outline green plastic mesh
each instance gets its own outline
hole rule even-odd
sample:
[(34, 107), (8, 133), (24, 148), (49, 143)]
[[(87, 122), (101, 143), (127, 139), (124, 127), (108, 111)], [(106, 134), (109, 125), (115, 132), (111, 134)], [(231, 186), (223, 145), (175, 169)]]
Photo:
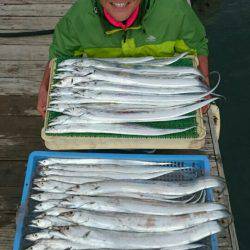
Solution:
[[(152, 122), (136, 123), (142, 125), (150, 127), (157, 128), (165, 129), (169, 128), (173, 129), (178, 128), (182, 128), (195, 127), (184, 132), (174, 134), (159, 136), (143, 136), (129, 135), (98, 133), (68, 133), (58, 134), (46, 133), (47, 136), (52, 136), (83, 137), (100, 137), (105, 138), (103, 137), (116, 138), (158, 138), (179, 139), (198, 138), (197, 125), (196, 117), (191, 117), (191, 118), (175, 121), (156, 122)], [(193, 66), (193, 60), (190, 58), (184, 58), (173, 64), (173, 66)], [(50, 111), (48, 114), (48, 123), (56, 117), (62, 115), (59, 113)], [(70, 58), (57, 58), (56, 60), (55, 73), (57, 70), (57, 65), (64, 60), (68, 59)], [(53, 88), (53, 86), (58, 80), (54, 79), (51, 88)], [(188, 115), (194, 115), (197, 113), (193, 112)]]

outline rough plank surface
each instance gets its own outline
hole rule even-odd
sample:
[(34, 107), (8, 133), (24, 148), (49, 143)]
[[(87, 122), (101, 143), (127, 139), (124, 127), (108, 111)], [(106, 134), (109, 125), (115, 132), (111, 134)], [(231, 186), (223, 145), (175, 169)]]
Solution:
[(6, 17), (0, 17), (0, 28), (1, 32), (7, 32), (4, 30), (10, 30), (13, 32), (19, 30), (43, 30), (54, 29), (54, 27), (58, 21), (60, 17), (38, 17), (34, 16), (28, 17), (17, 17), (10, 16)]
[(30, 61), (30, 60), (37, 61), (43, 61), (48, 60), (48, 46), (44, 45), (1, 45), (0, 48), (1, 61), (8, 61), (12, 60), (17, 61), (23, 60)]
[(30, 17), (34, 16), (41, 17), (39, 16), (48, 17), (62, 17), (71, 6), (71, 4), (30, 4), (26, 5), (20, 4), (16, 4), (14, 5), (0, 5), (0, 16), (17, 16)]

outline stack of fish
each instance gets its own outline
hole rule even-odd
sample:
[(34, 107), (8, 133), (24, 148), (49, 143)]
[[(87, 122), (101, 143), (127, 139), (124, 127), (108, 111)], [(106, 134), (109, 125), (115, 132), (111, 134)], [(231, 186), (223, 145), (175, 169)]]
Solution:
[(206, 188), (224, 188), (223, 180), (213, 177), (199, 177), (191, 181), (181, 181), (177, 182), (163, 181), (154, 178), (176, 174), (180, 175), (189, 173), (191, 166), (175, 167), (167, 162), (160, 162), (114, 159), (69, 159), (49, 158), (40, 162), (38, 169), (40, 177), (35, 177), (33, 189), (39, 192), (31, 194), (31, 198), (36, 201), (35, 214), (30, 226), (37, 228), (36, 233), (26, 235), (26, 239), (32, 243), (28, 250), (95, 249), (180, 249), (193, 249), (205, 247), (199, 241), (222, 230), (218, 220), (231, 216), (223, 205), (213, 202), (205, 202)]
[(193, 127), (166, 129), (158, 129), (146, 126), (140, 125), (139, 122), (153, 122), (179, 120), (186, 119), (194, 116), (189, 114), (216, 100), (216, 98), (206, 99), (217, 87), (219, 83), (211, 90), (204, 84), (204, 78), (200, 71), (193, 67), (184, 67), (168, 66), (184, 57), (186, 53), (170, 59), (156, 59), (149, 57), (144, 58), (98, 59), (83, 58), (81, 59), (70, 59), (59, 63), (50, 94), (50, 103), (47, 110), (62, 113), (61, 115), (49, 121), (46, 133), (106, 133), (136, 135), (147, 136), (157, 136), (183, 132), (195, 128)]

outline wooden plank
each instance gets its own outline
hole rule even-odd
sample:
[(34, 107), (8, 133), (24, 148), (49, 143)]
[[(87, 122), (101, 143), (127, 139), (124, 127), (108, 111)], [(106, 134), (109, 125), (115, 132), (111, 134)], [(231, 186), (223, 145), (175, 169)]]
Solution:
[(71, 6), (71, 4), (25, 4), (27, 5), (22, 4), (8, 5), (10, 4), (6, 5), (0, 5), (0, 16), (25, 16), (23, 17), (32, 16), (55, 17), (62, 17)]
[[(3, 188), (7, 188), (11, 186), (13, 187), (22, 186), (24, 174), (25, 174), (26, 165), (26, 161), (28, 160), (22, 161), (21, 160), (15, 161), (17, 160), (13, 161), (10, 157), (8, 160), (1, 160), (0, 163), (0, 169), (1, 173), (0, 178), (0, 187)], [(9, 193), (4, 194), (2, 193), (1, 192), (1, 196), (5, 195), (6, 199), (8, 196), (9, 198), (11, 197)], [(20, 194), (21, 192), (21, 190), (20, 190), (16, 193)], [(27, 160), (27, 156), (28, 156), (27, 154), (26, 158)]]
[(0, 17), (0, 33), (4, 33), (6, 29), (7, 30), (12, 30), (13, 33), (15, 29), (16, 30), (28, 30), (26, 31), (33, 30), (45, 30), (54, 29), (55, 25), (59, 21), (59, 17), (53, 17), (55, 16), (49, 17), (39, 17), (35, 16), (27, 17), (17, 17), (9, 16), (7, 17)]
[[(213, 119), (212, 118), (212, 114), (210, 110), (209, 111), (209, 120), (212, 137), (213, 139), (214, 151), (218, 168), (219, 174), (221, 177), (225, 178), (223, 167), (223, 165), (220, 150), (217, 138), (216, 137), (216, 133)], [(235, 250), (238, 250), (239, 248), (236, 232), (234, 223), (231, 223), (230, 227), (229, 225), (230, 239), (232, 244), (232, 248)], [(229, 199), (228, 190), (224, 196), (226, 196), (227, 194), (228, 200), (228, 206), (229, 210), (231, 213), (232, 215), (232, 212)]]
[(11, 221), (4, 213), (3, 216), (4, 217), (6, 221), (3, 223), (1, 223), (0, 238), (1, 249), (6, 250), (12, 250), (13, 241), (15, 232), (15, 221), (13, 221), (14, 217), (14, 216), (11, 217)]
[[(49, 44), (50, 45), (52, 41), (52, 35), (44, 35), (42, 36), (22, 37), (12, 38), (1, 38), (0, 36), (0, 45), (38, 45), (47, 45), (47, 49)], [(3, 30), (5, 31), (0, 31), (1, 32), (15, 32), (12, 30)], [(28, 31), (26, 30), (18, 30), (18, 32), (24, 31)]]
[(42, 79), (43, 74), (47, 61), (0, 61), (0, 78), (13, 78), (11, 77), (20, 78), (18, 77), (23, 78), (32, 77), (37, 79), (38, 78)]
[(8, 95), (4, 96), (0, 96), (0, 112), (1, 116), (8, 116), (12, 115), (19, 116), (40, 116), (37, 110), (36, 109), (37, 101), (37, 97), (36, 95), (30, 96), (31, 95), (27, 95), (15, 96)]
[(71, 4), (77, 1), (75, 0), (1, 0), (1, 4), (16, 5), (14, 4), (18, 5), (35, 4), (39, 3), (40, 4), (59, 4), (57, 3), (62, 4)]
[[(33, 151), (46, 150), (43, 141), (39, 135), (36, 136), (38, 137), (26, 138), (0, 138), (0, 160), (6, 160), (10, 159), (15, 160), (24, 160), (24, 161), (28, 159), (28, 155)], [(40, 128), (41, 127), (37, 128), (40, 129)]]
[(5, 122), (0, 124), (0, 137), (1, 139), (5, 139), (12, 138), (10, 139), (19, 138), (35, 138), (40, 137), (41, 128), (43, 127), (43, 122), (42, 118), (38, 117), (17, 116), (2, 116), (4, 117), (0, 117), (0, 119)]
[(1, 61), (11, 60), (18, 61), (23, 60), (30, 61), (28, 60), (37, 61), (43, 61), (48, 60), (48, 46), (44, 45), (1, 45), (0, 48)]
[(33, 95), (37, 95), (38, 93), (40, 82), (42, 79), (43, 78), (38, 76), (39, 79), (33, 79), (13, 78), (0, 78), (0, 96), (3, 95), (28, 95), (26, 94)]

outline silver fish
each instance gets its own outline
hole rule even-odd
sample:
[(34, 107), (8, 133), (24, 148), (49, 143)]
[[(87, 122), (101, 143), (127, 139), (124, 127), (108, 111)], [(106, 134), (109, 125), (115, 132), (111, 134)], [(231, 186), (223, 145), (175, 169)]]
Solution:
[(49, 176), (39, 177), (41, 178), (36, 178), (34, 182), (36, 181), (41, 182), (39, 181), (46, 182), (52, 180), (54, 181), (63, 182), (74, 184), (81, 184), (100, 181), (107, 180), (111, 179), (109, 178), (104, 178), (98, 177), (100, 178), (82, 177), (77, 177), (79, 176), (74, 177), (70, 176), (52, 175), (47, 175)]
[(150, 61), (156, 61), (164, 65), (169, 65), (181, 59), (187, 55), (189, 53), (187, 52), (183, 53), (182, 53), (174, 57), (166, 58), (159, 60), (155, 60), (155, 58), (151, 56), (143, 57), (135, 57), (115, 58), (87, 58), (71, 59), (65, 60), (57, 65), (60, 67), (70, 66), (78, 63), (83, 63), (83, 64), (84, 67), (87, 64), (84, 64), (86, 61), (88, 64), (89, 65), (94, 65), (92, 64), (96, 61), (113, 63), (126, 64), (137, 64), (144, 63)]
[(153, 215), (135, 214), (113, 213), (104, 213), (89, 211), (71, 211), (60, 214), (59, 218), (63, 219), (76, 224), (84, 226), (108, 230), (135, 232), (149, 233), (156, 232), (160, 233), (167, 232), (189, 228), (199, 224), (224, 218), (227, 218), (231, 215), (226, 211), (220, 211), (202, 212), (182, 215), (172, 216), (163, 216)]
[[(165, 172), (142, 173), (134, 173), (118, 172), (98, 171), (97, 172), (93, 171), (71, 171), (60, 169), (48, 169), (50, 170), (42, 169), (39, 174), (42, 176), (59, 175), (63, 176), (82, 177), (100, 178), (111, 179), (117, 179), (115, 180), (128, 179), (126, 180), (136, 179), (141, 180), (139, 179), (145, 180), (154, 178), (165, 175)], [(169, 173), (169, 170), (167, 168), (166, 173)]]
[(180, 117), (194, 111), (199, 109), (218, 99), (217, 98), (213, 98), (208, 100), (197, 103), (181, 107), (165, 109), (159, 109), (154, 111), (134, 113), (112, 113), (101, 111), (103, 112), (93, 112), (91, 117), (91, 111), (87, 112), (83, 115), (79, 117), (60, 116), (50, 123), (50, 126), (61, 124), (68, 124), (72, 123), (77, 124), (85, 124), (80, 122), (83, 120), (90, 119), (90, 118), (98, 123), (98, 121), (102, 123), (107, 122), (113, 123), (120, 122), (138, 122), (149, 121), (147, 122), (154, 121), (167, 121), (176, 117)]
[[(59, 231), (59, 230), (63, 230), (63, 228), (61, 228), (58, 230), (57, 228), (53, 228), (53, 230), (44, 229), (36, 233), (30, 234), (25, 237), (26, 240), (33, 241), (37, 241), (43, 239), (63, 239), (67, 240), (71, 237), (68, 237)], [(193, 249), (202, 247), (206, 246), (203, 244), (199, 244), (195, 243), (197, 244), (191, 244), (185, 245), (169, 248), (162, 248), (159, 250), (180, 250)], [(82, 230), (82, 227), (78, 226), (78, 229)], [(120, 249), (113, 249), (116, 250), (122, 250)]]
[(51, 92), (50, 96), (70, 95), (75, 92), (78, 91), (90, 90), (99, 91), (104, 91), (104, 90), (108, 91), (121, 92), (135, 94), (151, 94), (166, 95), (175, 94), (198, 93), (204, 93), (208, 90), (206, 86), (190, 87), (181, 88), (155, 87), (154, 86), (148, 87), (133, 86), (118, 84), (102, 81), (93, 81), (91, 82), (84, 82), (76, 84), (71, 87), (65, 87), (59, 83), (55, 84), (54, 87)]
[(65, 95), (59, 95), (55, 97), (55, 99), (50, 103), (52, 104), (54, 103), (67, 102), (62, 100), (66, 98), (68, 103), (77, 103), (78, 100), (71, 100), (73, 96), (79, 99), (82, 98), (82, 102), (86, 102), (92, 100), (90, 99), (95, 99), (95, 102), (107, 102), (128, 103), (156, 105), (164, 105), (168, 106), (175, 105), (181, 105), (187, 103), (191, 103), (196, 101), (201, 100), (205, 97), (213, 93), (220, 84), (220, 78), (215, 87), (208, 91), (204, 93), (181, 94), (177, 94), (171, 95), (141, 93), (139, 94), (133, 94), (121, 92), (106, 91), (80, 90)]
[(84, 245), (82, 244), (76, 243), (72, 241), (64, 239), (55, 239), (51, 238), (53, 239), (43, 239), (39, 240), (32, 246), (26, 249), (27, 250), (63, 250), (67, 249), (76, 250), (91, 249), (89, 245), (85, 244)]
[(58, 134), (65, 133), (100, 133), (119, 134), (130, 135), (151, 136), (156, 136), (167, 135), (171, 134), (180, 133), (193, 129), (194, 127), (195, 126), (181, 129), (159, 129), (140, 125), (130, 124), (107, 124), (101, 123), (103, 124), (65, 124), (52, 126), (50, 127), (45, 129), (45, 132), (48, 133)]
[[(82, 164), (84, 165), (78, 164), (55, 164), (44, 167), (44, 169), (50, 170), (54, 169), (59, 170), (73, 171), (80, 172), (93, 172), (91, 171), (98, 172), (109, 172), (130, 173), (152, 173), (161, 172), (164, 174), (168, 174), (177, 171), (188, 169), (190, 169), (190, 167), (175, 167), (153, 166), (147, 166), (139, 165), (135, 167), (134, 165), (126, 165), (126, 166), (106, 164), (92, 165)], [(38, 181), (33, 182), (36, 184), (37, 182)], [(58, 186), (60, 183), (59, 181)], [(64, 186), (61, 187), (64, 188)], [(62, 185), (64, 184), (63, 182)]]
[(54, 216), (54, 217), (58, 216), (63, 213), (72, 211), (72, 209), (65, 207), (58, 207), (61, 205), (59, 201), (59, 203), (58, 206), (56, 206), (47, 210), (44, 210), (43, 213), (36, 216), (35, 219), (41, 219), (45, 217), (46, 216)]
[[(146, 76), (139, 75), (137, 74), (113, 71), (107, 71), (98, 69), (98, 70), (93, 70), (94, 72), (87, 75), (85, 76), (90, 80), (99, 80), (119, 83), (124, 84), (134, 84), (144, 86), (151, 86), (153, 85), (161, 87), (162, 86), (174, 87), (178, 86), (181, 87), (202, 86), (202, 82), (198, 79), (186, 78), (182, 78), (180, 77), (175, 79), (171, 78), (168, 76)], [(81, 73), (82, 75), (85, 73)]]
[(105, 158), (47, 158), (39, 161), (39, 164), (46, 166), (56, 164), (77, 164), (81, 165), (85, 164), (92, 165), (104, 165), (102, 164), (118, 165), (125, 166), (130, 165), (139, 166), (137, 165), (146, 166), (164, 166), (171, 165), (171, 162), (165, 161), (153, 161), (147, 160), (149, 161), (141, 160), (130, 159), (112, 158), (113, 159)]
[(148, 249), (163, 248), (168, 247), (172, 249), (172, 247), (180, 246), (198, 241), (206, 237), (219, 232), (223, 229), (217, 222), (213, 221), (195, 226), (187, 229), (175, 231), (164, 233), (138, 233), (120, 232), (105, 230), (101, 230), (91, 229), (84, 227), (79, 226), (73, 227), (63, 227), (60, 231), (70, 239), (75, 242), (83, 244), (93, 244), (90, 249), (105, 248), (128, 249)]
[(79, 71), (80, 75), (83, 70), (84, 72), (86, 68), (89, 69), (97, 70), (99, 69), (107, 71), (120, 72), (136, 74), (141, 74), (149, 76), (157, 75), (162, 76), (180, 77), (185, 78), (200, 77), (204, 78), (204, 77), (199, 70), (193, 67), (187, 67), (165, 66), (159, 67), (152, 65), (153, 66), (141, 65), (136, 65), (132, 68), (131, 65), (114, 64), (105, 62), (98, 62), (96, 61), (95, 63), (91, 65), (91, 61), (89, 64), (84, 65), (81, 63), (77, 63), (71, 66), (60, 68), (57, 69), (57, 72), (72, 72), (72, 74), (78, 73)]
[[(65, 198), (69, 195), (68, 194), (62, 193), (55, 193), (45, 192), (43, 193), (33, 194), (29, 197), (32, 199), (37, 201), (41, 201), (56, 200), (60, 200)], [(80, 183), (75, 183), (78, 184)]]
[(117, 212), (130, 213), (143, 214), (166, 215), (177, 215), (193, 213), (197, 212), (206, 211), (224, 210), (226, 209), (224, 205), (218, 203), (192, 204), (177, 204), (155, 201), (151, 201), (135, 199), (131, 198), (109, 197), (102, 197), (80, 196), (71, 195), (64, 199), (60, 202), (60, 206), (76, 209), (79, 208), (88, 210), (108, 212)]
[(61, 218), (52, 216), (44, 216), (43, 218), (35, 219), (31, 221), (33, 223), (29, 226), (40, 228), (49, 228), (55, 226), (65, 226), (76, 225), (77, 223), (70, 222)]
[(71, 184), (59, 181), (49, 180), (47, 181), (35, 181), (34, 183), (36, 187), (33, 187), (34, 190), (42, 191), (46, 192), (57, 193), (62, 193), (68, 189), (74, 186), (74, 184)]
[(42, 212), (48, 210), (57, 206), (58, 206), (58, 205), (60, 201), (60, 199), (56, 199), (58, 200), (54, 199), (52, 200), (51, 198), (50, 200), (44, 201), (36, 205), (35, 204), (35, 208), (34, 211), (37, 212)]
[(118, 58), (88, 58), (70, 59), (65, 60), (57, 65), (59, 66), (57, 67), (62, 67), (69, 66), (73, 65), (77, 63), (83, 63), (83, 65), (86, 61), (89, 64), (88, 62), (91, 62), (92, 64), (96, 61), (101, 61), (113, 63), (121, 63), (128, 64), (141, 63), (154, 60), (154, 57), (150, 56), (148, 57), (136, 57)]
[(90, 183), (79, 185), (77, 185), (72, 188), (68, 189), (68, 193), (72, 194), (83, 195), (97, 196), (105, 194), (105, 196), (113, 196), (112, 193), (120, 193), (120, 196), (130, 197), (129, 196), (130, 193), (141, 194), (156, 194), (170, 196), (183, 196), (195, 193), (204, 189), (213, 188), (223, 188), (225, 184), (223, 179), (210, 176), (206, 176), (197, 178), (193, 181), (173, 182), (158, 181), (136, 180), (129, 181), (123, 180), (118, 180), (106, 181), (94, 183)]

